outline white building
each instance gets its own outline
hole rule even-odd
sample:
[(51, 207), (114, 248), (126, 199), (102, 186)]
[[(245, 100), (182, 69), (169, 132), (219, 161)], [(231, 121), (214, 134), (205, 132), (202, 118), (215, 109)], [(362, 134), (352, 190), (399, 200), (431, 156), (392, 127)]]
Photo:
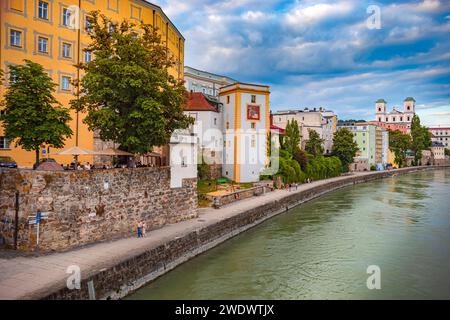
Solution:
[(186, 89), (190, 92), (200, 92), (211, 96), (218, 97), (220, 88), (237, 82), (237, 81), (231, 78), (224, 76), (215, 74), (185, 66), (184, 71), (184, 77)]
[(196, 143), (197, 137), (189, 130), (176, 130), (171, 137), (169, 146), (170, 148), (170, 160), (171, 180), (170, 184), (171, 188), (181, 188), (183, 179), (192, 178), (197, 178), (197, 147)]
[(259, 181), (259, 176), (268, 163), (267, 150), (267, 135), (270, 129), (269, 98), (270, 93), (269, 86), (240, 83), (236, 83), (221, 88), (219, 95), (220, 102), (223, 104), (223, 116), (224, 150), (222, 170), (222, 175), (236, 182), (254, 182)]
[(443, 144), (439, 142), (434, 142), (432, 143), (431, 152), (434, 158), (434, 160), (444, 160), (445, 158), (445, 148)]
[(445, 148), (450, 149), (450, 127), (431, 127), (428, 129), (430, 133), (431, 131), (432, 136), (431, 138), (432, 142), (437, 142), (442, 143)]
[(309, 130), (315, 130), (324, 141), (322, 145), (324, 149), (324, 153), (326, 154), (331, 152), (333, 144), (333, 137), (337, 127), (337, 117), (334, 112), (323, 108), (316, 108), (310, 109), (306, 108), (303, 110), (292, 110), (280, 111), (273, 113), (273, 124), (284, 129), (285, 129), (288, 122), (295, 119), (298, 123), (301, 136), (301, 148), (304, 149), (306, 143), (309, 139)]
[(383, 123), (395, 124), (399, 124), (407, 126), (407, 128), (410, 128), (412, 119), (415, 114), (415, 99), (412, 97), (407, 97), (404, 101), (403, 107), (403, 111), (398, 110), (394, 107), (392, 111), (388, 112), (387, 109), (387, 102), (383, 99), (378, 99), (375, 103), (375, 113), (376, 117), (375, 121)]
[(208, 164), (222, 164), (223, 134), (223, 115), (222, 111), (223, 107), (221, 103), (217, 100), (198, 92), (190, 92), (188, 102), (183, 112), (196, 120), (192, 129), (197, 138), (197, 144), (203, 156), (203, 160)]

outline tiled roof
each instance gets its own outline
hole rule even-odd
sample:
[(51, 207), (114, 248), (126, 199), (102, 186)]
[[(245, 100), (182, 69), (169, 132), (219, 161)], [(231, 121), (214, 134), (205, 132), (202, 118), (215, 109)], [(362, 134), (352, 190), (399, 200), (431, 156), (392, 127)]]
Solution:
[(279, 127), (272, 124), (270, 126), (270, 130), (273, 131), (277, 132), (282, 135), (285, 133), (285, 129)]
[(188, 101), (186, 106), (184, 110), (187, 111), (207, 111), (218, 112), (218, 110), (216, 106), (206, 98), (204, 94), (199, 92), (191, 92), (189, 93), (188, 94)]

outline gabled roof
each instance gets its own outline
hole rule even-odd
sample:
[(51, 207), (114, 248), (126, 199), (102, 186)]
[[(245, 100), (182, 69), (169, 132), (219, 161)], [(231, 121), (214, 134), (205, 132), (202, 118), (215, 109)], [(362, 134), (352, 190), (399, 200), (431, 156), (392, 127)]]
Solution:
[(216, 104), (206, 98), (204, 94), (200, 92), (191, 92), (189, 93), (188, 94), (188, 100), (187, 104), (184, 109), (186, 111), (207, 111), (218, 112), (218, 109)]

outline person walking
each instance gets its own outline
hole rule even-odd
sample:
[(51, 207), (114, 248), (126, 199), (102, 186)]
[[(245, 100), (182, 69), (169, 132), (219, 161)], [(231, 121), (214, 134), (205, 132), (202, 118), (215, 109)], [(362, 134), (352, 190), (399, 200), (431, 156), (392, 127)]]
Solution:
[(137, 227), (137, 234), (138, 238), (141, 238), (143, 235), (143, 225), (142, 221), (139, 221)]
[(145, 221), (142, 223), (142, 234), (144, 238), (146, 235), (146, 226), (147, 228)]

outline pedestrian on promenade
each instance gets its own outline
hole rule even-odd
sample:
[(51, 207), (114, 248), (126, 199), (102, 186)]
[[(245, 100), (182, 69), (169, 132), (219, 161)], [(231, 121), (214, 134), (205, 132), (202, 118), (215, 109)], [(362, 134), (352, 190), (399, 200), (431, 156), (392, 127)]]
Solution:
[(144, 238), (146, 235), (146, 226), (147, 228), (145, 221), (144, 221), (142, 225), (142, 234)]
[(139, 221), (137, 227), (137, 234), (138, 238), (142, 237), (143, 235), (143, 225), (142, 221)]

